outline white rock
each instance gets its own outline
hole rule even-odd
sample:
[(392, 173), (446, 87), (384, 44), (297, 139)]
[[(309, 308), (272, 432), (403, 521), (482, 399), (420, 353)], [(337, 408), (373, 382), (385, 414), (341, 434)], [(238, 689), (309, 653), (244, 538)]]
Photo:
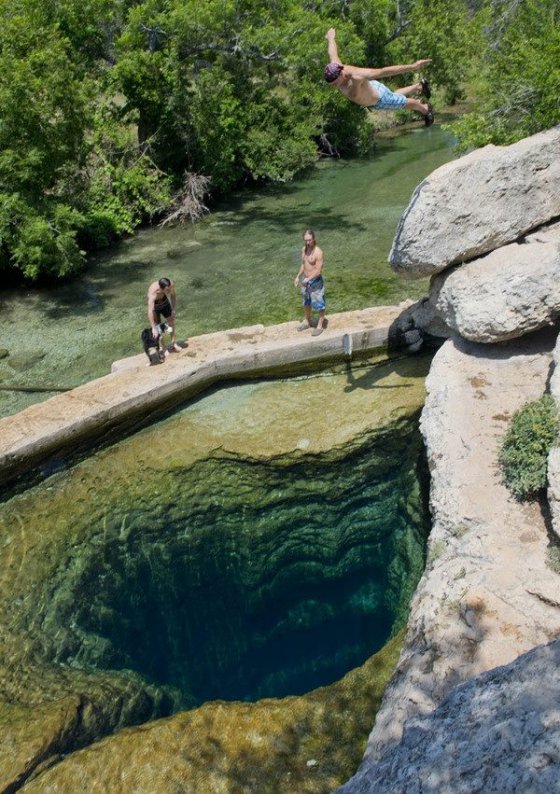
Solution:
[(541, 396), (546, 389), (555, 335), (546, 330), (499, 346), (479, 345), (457, 337), (447, 340), (435, 355), (426, 383), (427, 397), (421, 421), (431, 475), (430, 503), (433, 522), (429, 543), (428, 564), (412, 601), (407, 634), (397, 668), (387, 688), (364, 756), (364, 767), (380, 759), (389, 747), (399, 742), (405, 720), (431, 712), (456, 685), (475, 675), (514, 660), (519, 654), (560, 635), (559, 586), (559, 577), (545, 565), (549, 540), (546, 523), (537, 504), (521, 504), (505, 489), (498, 463), (498, 451), (512, 414), (525, 404)]
[(445, 323), (466, 339), (484, 343), (494, 343), (519, 337), (553, 323), (560, 314), (560, 243), (534, 243), (528, 244), (512, 244), (502, 247), (483, 257), (441, 274), (434, 279), (431, 287), (430, 300)]
[(338, 790), (341, 794), (410, 794), (417, 791), (436, 794), (472, 794), (476, 792), (551, 794), (560, 790), (560, 640), (528, 652), (509, 665), (494, 669), (456, 688), (432, 714), (407, 721), (400, 744), (382, 757), (378, 763), (365, 767), (349, 782)]
[[(552, 528), (556, 535), (560, 538), (560, 444), (552, 448), (549, 454), (547, 471), (548, 485), (547, 495), (551, 517)], [(556, 343), (553, 354), (553, 365), (550, 380), (550, 393), (555, 400), (560, 414), (560, 335)]]
[(528, 232), (560, 215), (560, 125), (506, 147), (486, 146), (439, 168), (418, 186), (399, 224), (389, 258), (393, 269), (405, 277), (416, 278), (436, 273), (451, 265), (472, 259), (518, 239)]

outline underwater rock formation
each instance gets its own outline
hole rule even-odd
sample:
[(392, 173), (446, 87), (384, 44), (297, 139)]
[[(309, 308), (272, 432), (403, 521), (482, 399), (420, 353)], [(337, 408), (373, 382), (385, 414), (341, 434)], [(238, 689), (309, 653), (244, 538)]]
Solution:
[[(75, 769), (73, 751), (127, 724), (142, 723), (212, 697), (256, 699), (264, 694), (302, 693), (359, 665), (404, 624), (411, 595), (422, 569), (426, 512), (419, 481), (421, 443), (415, 430), (427, 359), (348, 363), (333, 374), (323, 373), (289, 381), (223, 389), (5, 502), (0, 512), (0, 614), (2, 656), (0, 721), (11, 726), (0, 751), (0, 783), (12, 792), (24, 785), (48, 790), (48, 781)], [(265, 748), (270, 770), (280, 763), (285, 773), (338, 785), (358, 759), (366, 728), (387, 675), (387, 661), (376, 661), (375, 682), (356, 669), (351, 686), (266, 704), (211, 704), (126, 733), (105, 740), (121, 780), (130, 779), (131, 745), (152, 758), (154, 737), (162, 776), (175, 764), (187, 725), (193, 732), (193, 776), (219, 774), (204, 762), (209, 754), (217, 758), (224, 781), (235, 775), (251, 781)], [(309, 757), (298, 774), (290, 770), (290, 747), (313, 727), (302, 746)], [(211, 725), (233, 736), (231, 724), (238, 726), (239, 752), (228, 759), (219, 748), (228, 742)], [(100, 751), (92, 749), (97, 776), (110, 775)], [(353, 698), (362, 703), (360, 714), (350, 719), (346, 713)], [(334, 751), (335, 733), (348, 735), (348, 742)], [(243, 728), (257, 738), (240, 741)], [(331, 706), (344, 709), (325, 720)]]

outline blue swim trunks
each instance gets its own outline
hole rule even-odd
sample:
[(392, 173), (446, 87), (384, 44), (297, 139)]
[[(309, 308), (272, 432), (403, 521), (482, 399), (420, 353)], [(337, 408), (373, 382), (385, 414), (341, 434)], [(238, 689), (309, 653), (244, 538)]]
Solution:
[(302, 297), (304, 306), (311, 306), (313, 310), (320, 311), (325, 310), (326, 306), (324, 281), (321, 275), (311, 281), (301, 286)]
[(383, 84), (374, 80), (369, 81), (369, 82), (373, 89), (380, 95), (380, 99), (375, 104), (368, 107), (367, 110), (390, 110), (401, 109), (406, 107), (407, 97), (402, 94), (395, 93)]

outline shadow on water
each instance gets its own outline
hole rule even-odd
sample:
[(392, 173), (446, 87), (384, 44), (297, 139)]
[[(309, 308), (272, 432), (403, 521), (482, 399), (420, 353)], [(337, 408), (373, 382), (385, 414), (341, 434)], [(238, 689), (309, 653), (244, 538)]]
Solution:
[(320, 225), (323, 233), (340, 228), (341, 224), (348, 232), (355, 233), (364, 232), (368, 229), (365, 224), (352, 219), (351, 214), (341, 212), (340, 207), (334, 207), (327, 203), (312, 208), (302, 204), (289, 206), (284, 209), (262, 207), (258, 208), (249, 207), (236, 212), (237, 223), (242, 227), (260, 223), (273, 227), (284, 234), (297, 238), (301, 236), (302, 226), (300, 219), (295, 214), (296, 210), (304, 211), (308, 219), (308, 226), (313, 227)]
[(420, 354), (413, 357), (409, 355), (396, 355), (384, 360), (374, 363), (366, 361), (362, 362), (353, 362), (348, 358), (344, 365), (348, 384), (343, 389), (344, 393), (350, 393), (357, 389), (406, 389), (411, 388), (411, 384), (407, 383), (399, 384), (379, 384), (380, 380), (384, 379), (389, 371), (407, 378), (412, 366), (425, 377), (429, 370), (432, 354)]

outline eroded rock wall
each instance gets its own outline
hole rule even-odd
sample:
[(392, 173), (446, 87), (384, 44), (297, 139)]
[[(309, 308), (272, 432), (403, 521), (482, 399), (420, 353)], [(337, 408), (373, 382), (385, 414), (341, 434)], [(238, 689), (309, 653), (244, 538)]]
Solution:
[[(513, 499), (502, 482), (497, 459), (498, 448), (512, 414), (526, 403), (541, 396), (546, 388), (556, 334), (545, 331), (519, 341), (498, 346), (480, 345), (455, 337), (446, 341), (435, 356), (427, 381), (427, 396), (421, 422), (431, 473), (431, 509), (433, 522), (426, 570), (413, 600), (405, 644), (371, 734), (362, 767), (344, 792), (377, 791), (369, 786), (379, 762), (384, 762), (400, 741), (405, 722), (429, 714), (458, 685), (474, 675), (508, 663), (532, 648), (560, 636), (559, 576), (547, 566), (548, 529), (537, 503), (523, 504)], [(450, 755), (448, 773), (452, 777), (454, 758)]]
[(560, 640), (535, 648), (509, 664), (472, 678), (457, 688), (431, 714), (408, 719), (401, 741), (368, 771), (340, 789), (340, 794), (401, 794), (418, 791), (442, 794), (471, 794), (475, 792), (526, 792), (547, 794), (557, 791), (560, 772)]
[(439, 168), (418, 186), (398, 226), (389, 259), (394, 270), (405, 277), (414, 278), (435, 274), (452, 265), (473, 259), (511, 242), (560, 215), (560, 125), (506, 147), (486, 146)]

